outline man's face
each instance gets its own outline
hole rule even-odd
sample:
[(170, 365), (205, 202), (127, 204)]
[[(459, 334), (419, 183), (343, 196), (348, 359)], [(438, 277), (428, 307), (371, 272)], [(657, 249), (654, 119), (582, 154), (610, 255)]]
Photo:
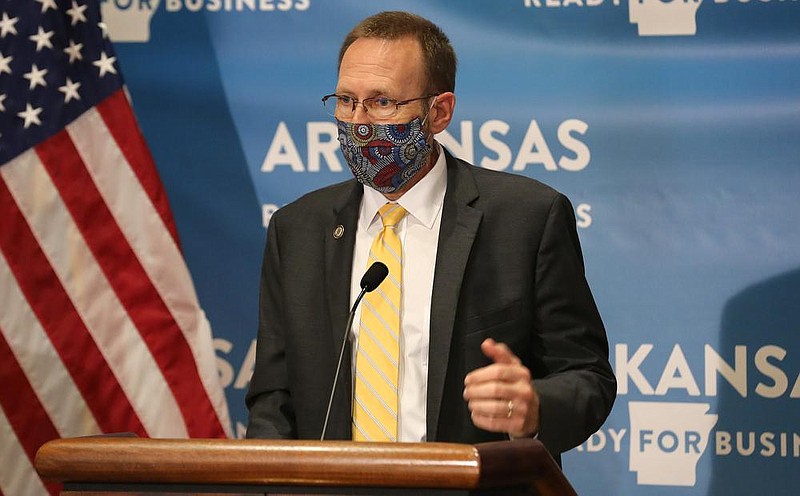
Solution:
[[(386, 40), (374, 38), (359, 38), (345, 52), (340, 66), (336, 94), (346, 95), (361, 101), (366, 98), (384, 97), (400, 101), (424, 96), (425, 82), (422, 53), (418, 42), (410, 36), (395, 40)], [(362, 105), (358, 104), (351, 122), (370, 123), (403, 123), (425, 115), (425, 100), (419, 100), (402, 106), (394, 117), (380, 121), (365, 112)]]

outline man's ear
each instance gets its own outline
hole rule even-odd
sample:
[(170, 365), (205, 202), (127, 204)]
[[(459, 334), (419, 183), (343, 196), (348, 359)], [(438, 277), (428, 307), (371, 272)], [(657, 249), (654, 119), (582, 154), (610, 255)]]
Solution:
[(428, 115), (429, 124), (432, 134), (436, 134), (446, 129), (449, 125), (453, 117), (455, 102), (455, 95), (451, 92), (445, 92), (438, 95)]

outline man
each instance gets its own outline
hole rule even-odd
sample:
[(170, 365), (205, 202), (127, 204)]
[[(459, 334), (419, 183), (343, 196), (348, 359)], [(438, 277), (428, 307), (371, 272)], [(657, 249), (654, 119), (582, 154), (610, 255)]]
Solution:
[[(327, 427), (326, 439), (479, 442), (536, 435), (555, 457), (585, 440), (602, 425), (614, 402), (616, 385), (608, 360), (607, 338), (585, 278), (572, 207), (563, 195), (532, 179), (476, 168), (450, 155), (432, 137), (447, 128), (453, 116), (456, 57), (447, 37), (430, 21), (404, 12), (384, 12), (363, 20), (345, 39), (339, 55), (339, 77), (335, 93), (322, 99), (337, 120), (342, 151), (356, 178), (309, 194), (275, 212), (270, 223), (261, 280), (260, 320), (255, 371), (246, 400), (250, 413), (247, 437), (320, 439), (350, 306), (356, 299), (362, 274), (375, 259), (389, 264), (389, 277), (361, 305), (352, 326), (352, 347), (348, 347)], [(399, 208), (398, 221), (388, 219)]]

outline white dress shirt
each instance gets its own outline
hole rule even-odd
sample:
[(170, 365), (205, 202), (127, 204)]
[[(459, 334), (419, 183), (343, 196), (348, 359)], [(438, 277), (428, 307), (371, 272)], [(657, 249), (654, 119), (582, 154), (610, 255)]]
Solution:
[[(427, 174), (397, 201), (409, 214), (394, 228), (401, 240), (403, 265), (400, 319), (401, 324), (400, 341), (398, 440), (405, 442), (421, 442), (426, 440), (427, 375), (428, 369), (431, 302), (434, 273), (442, 211), (447, 182), (446, 161), (439, 143), (434, 143), (439, 153), (438, 160)], [(371, 245), (382, 228), (382, 223), (377, 211), (388, 201), (382, 194), (368, 187), (364, 187), (364, 194), (360, 207), (354, 252), (351, 287), (351, 305), (361, 290), (359, 283), (366, 269)], [(360, 307), (354, 319), (352, 330), (354, 336), (353, 359), (354, 365), (360, 318)]]

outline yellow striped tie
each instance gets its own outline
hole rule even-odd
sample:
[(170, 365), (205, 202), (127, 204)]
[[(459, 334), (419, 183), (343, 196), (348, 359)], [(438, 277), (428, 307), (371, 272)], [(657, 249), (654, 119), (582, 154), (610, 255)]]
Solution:
[(383, 228), (372, 244), (368, 266), (377, 261), (383, 262), (389, 268), (389, 274), (377, 289), (365, 296), (362, 307), (356, 359), (355, 400), (353, 418), (352, 439), (358, 441), (397, 441), (400, 312), (402, 281), (402, 248), (400, 239), (393, 228), (407, 213), (400, 205), (388, 203), (378, 211), (383, 223)]

